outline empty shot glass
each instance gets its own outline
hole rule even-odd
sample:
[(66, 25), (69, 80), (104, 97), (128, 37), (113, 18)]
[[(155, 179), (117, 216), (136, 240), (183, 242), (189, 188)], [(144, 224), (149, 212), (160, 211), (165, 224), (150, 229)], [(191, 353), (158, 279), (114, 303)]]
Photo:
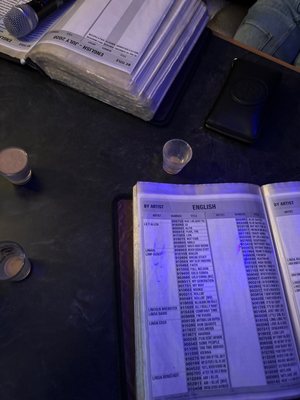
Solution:
[(10, 147), (0, 151), (0, 174), (12, 183), (16, 185), (21, 185), (26, 183), (30, 180), (31, 176), (31, 169), (28, 160), (28, 156), (26, 152), (22, 149), (15, 147)]
[(179, 173), (186, 164), (191, 160), (192, 156), (192, 149), (190, 145), (185, 141), (181, 139), (172, 139), (165, 143), (163, 150), (163, 168), (167, 173), (171, 174), (175, 174)]
[(11, 241), (0, 241), (0, 281), (18, 281), (22, 280), (26, 278), (30, 272), (31, 268), (31, 264), (22, 247), (18, 243)]

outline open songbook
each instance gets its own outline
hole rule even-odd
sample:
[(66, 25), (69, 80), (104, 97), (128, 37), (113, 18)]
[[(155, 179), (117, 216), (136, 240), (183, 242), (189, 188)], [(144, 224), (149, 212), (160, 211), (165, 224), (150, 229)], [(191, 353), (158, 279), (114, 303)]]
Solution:
[(134, 188), (134, 281), (136, 353), (136, 383), (138, 400), (161, 399), (167, 400), (206, 399), (275, 399), (296, 398), (300, 396), (300, 375), (299, 362), (300, 340), (300, 182), (293, 182), (269, 184), (261, 187), (250, 184), (177, 185), (139, 182)]
[(80, 0), (69, 2), (50, 17), (42, 21), (36, 30), (21, 40), (13, 38), (5, 29), (2, 19), (11, 7), (24, 2), (16, 0), (6, 0), (0, 3), (0, 53), (38, 67), (50, 77), (93, 97), (146, 120), (151, 120), (171, 85), (197, 41), (208, 21), (206, 5), (200, 0)]

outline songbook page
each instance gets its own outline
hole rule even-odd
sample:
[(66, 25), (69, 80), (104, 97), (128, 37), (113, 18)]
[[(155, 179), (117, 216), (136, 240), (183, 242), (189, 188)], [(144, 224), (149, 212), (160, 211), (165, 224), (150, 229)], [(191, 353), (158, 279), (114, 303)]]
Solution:
[(299, 361), (277, 263), (266, 219), (259, 188), (251, 185), (172, 185), (137, 183), (135, 209), (137, 213), (135, 229), (135, 270), (137, 283), (135, 300), (139, 303), (136, 322), (137, 336), (144, 353), (137, 356), (137, 366), (145, 365), (144, 376), (145, 399), (163, 398), (170, 399), (176, 394), (178, 399), (202, 398), (204, 394), (214, 395), (240, 393), (241, 398), (253, 398), (262, 391), (270, 390), (274, 400), (277, 392), (289, 386), (299, 392)]
[(284, 183), (277, 183), (263, 186), (262, 189), (264, 195), (271, 226), (284, 281), (289, 300), (289, 304), (292, 314), (298, 341), (298, 347), (300, 353), (300, 182), (288, 182)]
[(56, 27), (43, 38), (43, 43), (55, 44), (66, 48), (92, 59), (126, 72), (131, 72), (140, 58), (155, 33), (161, 22), (174, 2), (174, 0), (90, 0), (82, 2), (70, 18), (68, 13), (66, 21), (62, 20)]

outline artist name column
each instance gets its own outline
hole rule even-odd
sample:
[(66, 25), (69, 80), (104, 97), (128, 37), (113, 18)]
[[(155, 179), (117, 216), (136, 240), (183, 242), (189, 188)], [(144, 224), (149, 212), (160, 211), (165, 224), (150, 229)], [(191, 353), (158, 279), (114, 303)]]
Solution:
[(285, 307), (276, 267), (273, 251), (265, 222), (259, 218), (249, 218), (248, 221), (252, 237), (255, 244), (255, 250), (261, 283), (264, 295), (264, 300), (269, 322), (276, 359), (277, 368), (280, 382), (288, 382), (299, 377), (299, 370), (296, 361), (295, 352), (291, 336)]
[(285, 382), (296, 376), (298, 371), (295, 361), (295, 356), (289, 330), (285, 308), (282, 299), (282, 295), (270, 241), (265, 223), (261, 218), (257, 217), (245, 218), (237, 218), (237, 224), (241, 246), (243, 253), (245, 267), (248, 279), (249, 287), (258, 336), (260, 344), (267, 383), (271, 384), (274, 383)]

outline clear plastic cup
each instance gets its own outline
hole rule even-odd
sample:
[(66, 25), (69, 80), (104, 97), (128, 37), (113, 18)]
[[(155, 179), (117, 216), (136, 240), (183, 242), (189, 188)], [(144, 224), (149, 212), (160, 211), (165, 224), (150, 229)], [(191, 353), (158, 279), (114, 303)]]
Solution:
[(0, 241), (0, 281), (18, 281), (22, 280), (26, 278), (30, 272), (31, 268), (31, 264), (22, 247), (18, 243), (11, 241)]
[(0, 151), (0, 174), (5, 178), (12, 183), (17, 185), (21, 185), (26, 183), (30, 180), (31, 176), (31, 169), (29, 165), (27, 153), (22, 149), (15, 147), (10, 147)]
[(190, 145), (185, 141), (181, 139), (172, 139), (165, 143), (163, 150), (163, 168), (167, 173), (172, 174), (176, 174), (180, 172), (187, 163), (191, 160), (192, 156), (192, 149)]

